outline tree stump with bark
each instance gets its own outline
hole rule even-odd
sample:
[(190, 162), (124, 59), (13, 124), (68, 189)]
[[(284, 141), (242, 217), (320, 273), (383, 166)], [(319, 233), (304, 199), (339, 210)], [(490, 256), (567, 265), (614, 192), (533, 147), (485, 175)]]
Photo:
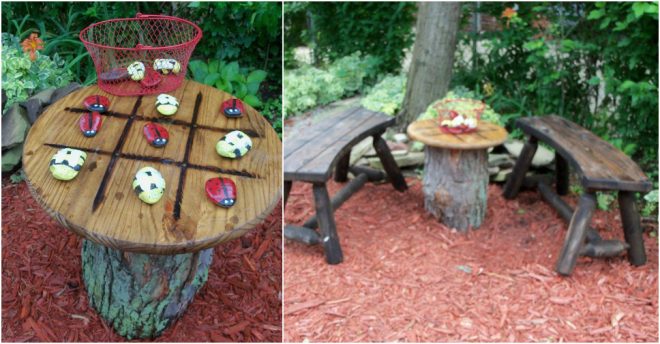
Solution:
[(506, 140), (507, 134), (505, 128), (486, 122), (480, 122), (475, 132), (464, 134), (452, 134), (441, 131), (437, 120), (432, 119), (413, 122), (408, 128), (408, 135), (414, 140), (420, 141), (426, 145), (423, 185), (423, 190), (425, 197), (425, 209), (447, 226), (464, 232), (471, 228), (478, 228), (482, 223), (486, 213), (487, 203), (488, 174), (487, 167), (488, 157), (487, 148), (501, 144)]
[[(221, 104), (233, 96), (216, 89), (191, 81), (184, 81), (181, 87), (170, 93), (181, 103), (175, 116), (166, 118), (155, 110), (156, 95), (121, 97), (111, 95), (94, 86), (79, 89), (49, 106), (33, 125), (26, 139), (23, 154), (23, 167), (31, 193), (50, 215), (71, 231), (85, 238), (82, 253), (82, 271), (90, 303), (118, 333), (129, 338), (150, 338), (156, 336), (181, 315), (206, 280), (214, 246), (241, 236), (263, 220), (278, 203), (281, 193), (281, 141), (265, 118), (247, 104), (241, 118), (229, 118), (221, 113)], [(75, 179), (66, 182), (54, 179), (48, 169), (52, 155), (64, 146), (86, 152), (87, 158)], [(162, 174), (166, 185), (162, 198), (153, 205), (142, 202), (134, 193), (132, 181), (137, 171), (146, 166), (154, 167)], [(90, 138), (80, 132), (78, 120), (89, 112), (83, 106), (83, 99), (93, 95), (105, 96), (110, 100), (109, 110), (101, 114), (103, 123), (97, 135)], [(252, 149), (240, 159), (224, 159), (215, 152), (215, 145), (225, 134), (234, 130), (241, 130), (252, 139)], [(206, 197), (205, 181), (218, 176), (229, 178), (235, 182), (237, 192), (235, 204), (230, 208), (219, 207)], [(155, 148), (143, 137), (143, 127), (149, 122), (157, 122), (169, 132), (170, 140), (165, 147)]]

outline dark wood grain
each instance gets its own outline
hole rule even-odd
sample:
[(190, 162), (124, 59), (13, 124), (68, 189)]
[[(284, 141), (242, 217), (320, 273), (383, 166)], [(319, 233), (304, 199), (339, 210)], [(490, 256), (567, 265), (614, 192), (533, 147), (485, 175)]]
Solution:
[(373, 145), (376, 152), (394, 188), (400, 192), (404, 192), (408, 188), (405, 180), (401, 172), (399, 167), (393, 157), (388, 146), (387, 145), (380, 135), (373, 135)]
[(313, 186), (313, 190), (316, 213), (318, 218), (321, 236), (320, 239), (323, 246), (326, 257), (326, 262), (329, 264), (340, 264), (343, 260), (343, 254), (336, 231), (336, 226), (333, 214), (333, 210), (325, 183), (315, 183)]
[(623, 225), (626, 242), (630, 245), (628, 251), (628, 259), (631, 264), (637, 266), (645, 264), (647, 260), (644, 246), (642, 229), (640, 225), (640, 221), (639, 214), (636, 209), (635, 202), (635, 195), (631, 192), (621, 191), (618, 196), (622, 223)]
[(595, 195), (591, 193), (584, 193), (580, 198), (577, 209), (572, 218), (570, 223), (568, 232), (566, 237), (556, 265), (556, 271), (563, 275), (570, 275), (574, 269), (578, 257), (582, 248), (586, 235), (588, 226), (591, 220), (596, 203)]
[(335, 182), (342, 183), (348, 181), (348, 176), (350, 161), (351, 150), (347, 150), (349, 151), (343, 155), (340, 159), (335, 168), (335, 173), (334, 178)]
[[(331, 206), (333, 213), (346, 201), (354, 194), (362, 188), (368, 180), (368, 176), (365, 174), (360, 174), (355, 178), (348, 183), (339, 191), (332, 197), (331, 202)], [(304, 223), (304, 227), (313, 228), (317, 228), (318, 224), (317, 216), (314, 215)]]
[(512, 199), (517, 195), (523, 183), (527, 170), (528, 170), (534, 155), (537, 149), (537, 139), (531, 135), (525, 143), (513, 169), (512, 173), (508, 176), (507, 181), (503, 189), (503, 196), (507, 199)]
[(591, 190), (620, 190), (642, 192), (649, 192), (652, 188), (652, 184), (636, 163), (622, 152), (586, 129), (559, 116), (551, 115), (547, 116), (529, 117), (518, 119), (516, 123), (526, 134), (532, 135), (555, 148), (558, 153), (568, 161), (571, 165), (581, 175), (581, 182), (584, 187)]

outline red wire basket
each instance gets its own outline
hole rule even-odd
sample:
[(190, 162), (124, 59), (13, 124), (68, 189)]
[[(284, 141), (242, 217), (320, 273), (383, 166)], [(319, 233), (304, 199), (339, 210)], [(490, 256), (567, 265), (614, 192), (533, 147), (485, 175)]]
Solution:
[[(80, 38), (94, 61), (99, 87), (109, 93), (121, 96), (132, 96), (170, 92), (178, 88), (181, 84), (186, 74), (188, 62), (195, 47), (202, 37), (202, 31), (196, 24), (180, 18), (161, 15), (145, 15), (138, 13), (135, 18), (125, 18), (109, 20), (93, 24), (82, 30), (80, 34)], [(128, 74), (128, 66), (135, 62), (141, 62), (144, 66), (144, 79), (135, 82)], [(154, 62), (159, 59), (176, 61), (180, 66), (160, 73), (155, 70)]]

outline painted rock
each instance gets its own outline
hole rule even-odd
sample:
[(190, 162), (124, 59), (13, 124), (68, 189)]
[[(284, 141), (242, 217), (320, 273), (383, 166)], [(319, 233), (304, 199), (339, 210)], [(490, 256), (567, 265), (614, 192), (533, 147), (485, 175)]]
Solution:
[(66, 181), (71, 180), (76, 177), (84, 164), (87, 156), (85, 152), (79, 150), (68, 148), (63, 148), (53, 155), (49, 167), (50, 171), (55, 179)]
[(143, 126), (143, 133), (145, 137), (150, 144), (155, 147), (162, 147), (166, 145), (169, 139), (169, 135), (166, 129), (162, 126), (153, 122), (149, 122)]
[(128, 65), (127, 72), (131, 79), (135, 81), (139, 81), (143, 79), (145, 76), (146, 70), (145, 66), (142, 62), (136, 61)]
[(164, 193), (166, 185), (165, 181), (159, 171), (152, 167), (145, 167), (139, 170), (138, 170), (133, 180), (132, 186), (139, 199), (148, 204), (155, 204), (160, 200)]
[(205, 186), (205, 190), (208, 197), (213, 203), (219, 206), (227, 208), (233, 206), (236, 201), (237, 190), (234, 181), (228, 178), (215, 177), (207, 180)]
[(80, 117), (79, 124), (80, 129), (85, 137), (93, 137), (97, 134), (101, 127), (102, 121), (102, 116), (97, 112), (88, 112), (90, 113), (84, 114)]
[(232, 118), (240, 117), (245, 111), (244, 108), (242, 101), (234, 98), (223, 102), (222, 107), (222, 111), (227, 117)]
[(227, 134), (218, 141), (216, 145), (216, 152), (221, 156), (229, 158), (239, 158), (247, 153), (252, 147), (252, 141), (248, 135), (238, 130), (236, 130)]
[(158, 112), (164, 115), (169, 116), (174, 115), (177, 111), (179, 106), (179, 102), (175, 97), (165, 94), (160, 94), (157, 98), (155, 105)]
[(174, 74), (178, 74), (181, 70), (181, 66), (179, 62), (174, 59), (155, 59), (153, 65), (153, 69), (165, 75), (169, 74), (170, 72)]
[(129, 76), (128, 72), (126, 68), (115, 68), (111, 70), (106, 72), (101, 73), (99, 77), (101, 81), (110, 82), (119, 82), (125, 80), (129, 78)]
[(140, 82), (142, 86), (147, 88), (156, 86), (160, 83), (162, 79), (161, 75), (157, 72), (151, 69), (149, 69), (145, 74), (144, 78), (140, 81)]
[(84, 99), (83, 105), (89, 110), (101, 113), (106, 112), (109, 107), (110, 103), (108, 98), (103, 96), (96, 95), (92, 95)]

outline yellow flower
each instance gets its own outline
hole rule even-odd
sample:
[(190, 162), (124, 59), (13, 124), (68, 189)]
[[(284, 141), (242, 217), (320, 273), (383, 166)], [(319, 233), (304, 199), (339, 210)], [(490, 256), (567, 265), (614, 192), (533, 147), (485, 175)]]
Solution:
[(24, 40), (21, 44), (24, 52), (29, 52), (31, 61), (36, 61), (36, 51), (44, 49), (44, 42), (38, 37), (38, 33), (32, 33), (28, 38)]
[(489, 97), (490, 96), (494, 93), (494, 87), (490, 82), (488, 82), (483, 85), (484, 94)]

